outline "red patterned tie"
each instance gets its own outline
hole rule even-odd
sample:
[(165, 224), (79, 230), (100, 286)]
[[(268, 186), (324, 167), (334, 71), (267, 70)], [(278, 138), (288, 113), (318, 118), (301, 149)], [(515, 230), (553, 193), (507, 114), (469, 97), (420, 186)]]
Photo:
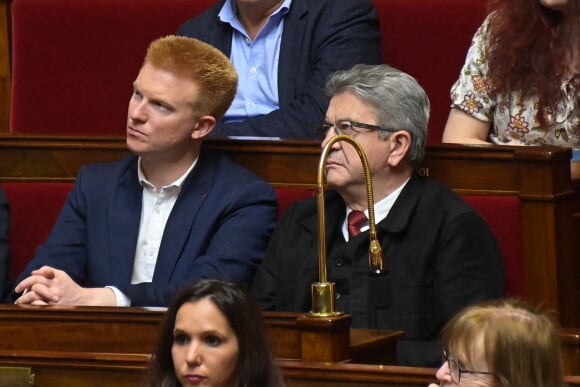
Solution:
[(348, 227), (349, 239), (361, 233), (360, 228), (367, 222), (367, 218), (363, 211), (358, 211), (354, 210), (349, 213), (348, 218)]

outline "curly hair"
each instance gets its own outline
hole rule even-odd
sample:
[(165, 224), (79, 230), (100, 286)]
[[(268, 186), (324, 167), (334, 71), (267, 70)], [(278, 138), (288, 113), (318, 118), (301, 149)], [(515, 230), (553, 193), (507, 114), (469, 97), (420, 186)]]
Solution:
[[(561, 97), (560, 85), (569, 75), (571, 57), (579, 41), (573, 39), (580, 34), (580, 1), (569, 1), (565, 8), (560, 10), (551, 9), (544, 6), (537, 0), (490, 0), (489, 8), (492, 13), (490, 23), (490, 47), (488, 55), (490, 76), (496, 92), (500, 94), (509, 94), (515, 91), (527, 96), (534, 95), (539, 99), (539, 113), (550, 106), (550, 101), (558, 101)], [(537, 118), (540, 123), (546, 124), (546, 116), (541, 114)]]

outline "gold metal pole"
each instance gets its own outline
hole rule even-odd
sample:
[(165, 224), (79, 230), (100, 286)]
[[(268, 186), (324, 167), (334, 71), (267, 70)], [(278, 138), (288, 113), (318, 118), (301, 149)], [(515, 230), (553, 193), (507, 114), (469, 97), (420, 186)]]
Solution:
[(326, 240), (324, 187), (325, 183), (325, 171), (326, 161), (332, 145), (339, 141), (345, 141), (351, 144), (356, 150), (361, 160), (365, 176), (367, 195), (369, 219), (370, 238), (369, 255), (370, 275), (380, 275), (385, 272), (384, 261), (381, 246), (377, 239), (377, 235), (374, 212), (374, 204), (372, 182), (368, 161), (361, 145), (352, 136), (338, 135), (329, 140), (327, 145), (323, 148), (318, 167), (317, 184), (317, 207), (319, 218), (318, 256), (319, 260), (319, 282), (312, 284), (312, 310), (309, 315), (317, 317), (326, 317), (342, 315), (344, 313), (335, 310), (335, 301), (336, 297), (335, 284), (327, 280)]

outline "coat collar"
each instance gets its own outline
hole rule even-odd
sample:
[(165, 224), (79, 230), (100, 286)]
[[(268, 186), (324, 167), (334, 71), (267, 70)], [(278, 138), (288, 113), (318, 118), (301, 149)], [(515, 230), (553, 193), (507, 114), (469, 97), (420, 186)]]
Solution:
[[(392, 207), (387, 217), (378, 224), (377, 227), (389, 233), (397, 233), (403, 231), (408, 225), (409, 220), (419, 201), (422, 188), (422, 181), (419, 175), (413, 174)], [(344, 221), (345, 205), (339, 194), (335, 190), (331, 190), (325, 193), (326, 237), (328, 240), (330, 232), (334, 229), (327, 225), (335, 225)], [(302, 227), (310, 233), (318, 235), (318, 214), (315, 210), (313, 214), (305, 218), (302, 223)]]

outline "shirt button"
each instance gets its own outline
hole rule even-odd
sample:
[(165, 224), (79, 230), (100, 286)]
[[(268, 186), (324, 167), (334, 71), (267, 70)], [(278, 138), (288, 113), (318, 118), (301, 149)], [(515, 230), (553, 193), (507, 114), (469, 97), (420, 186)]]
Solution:
[(251, 74), (255, 74), (257, 71), (255, 67), (253, 68), (251, 68), (250, 71)]
[(337, 258), (335, 261), (335, 265), (338, 267), (342, 267), (344, 265), (344, 261), (340, 258)]

